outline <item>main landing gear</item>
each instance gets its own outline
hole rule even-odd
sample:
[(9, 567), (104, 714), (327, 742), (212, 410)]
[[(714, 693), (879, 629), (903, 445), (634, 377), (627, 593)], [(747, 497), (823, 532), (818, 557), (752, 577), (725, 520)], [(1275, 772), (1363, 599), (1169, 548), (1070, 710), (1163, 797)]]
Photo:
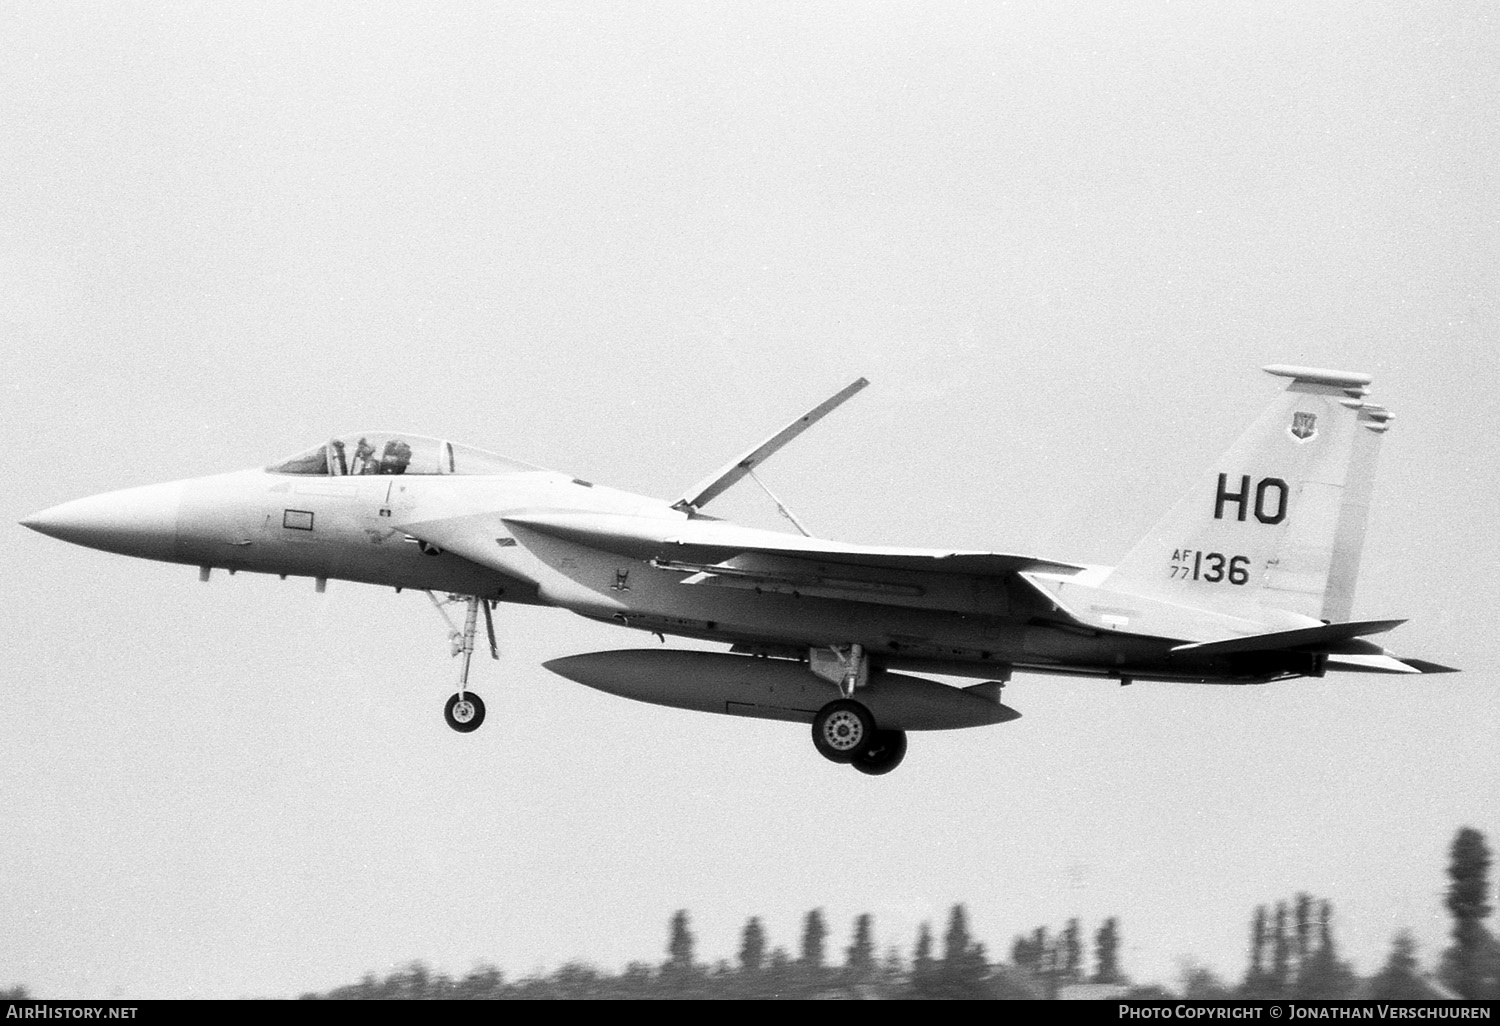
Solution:
[(905, 731), (896, 730), (882, 731), (877, 731), (874, 741), (851, 763), (857, 771), (870, 775), (881, 775), (891, 772), (903, 761), (907, 751), (907, 736)]
[(825, 705), (814, 718), (812, 731), (814, 744), (820, 754), (832, 762), (853, 765), (856, 770), (871, 775), (882, 775), (895, 769), (904, 759), (907, 749), (907, 736), (903, 730), (880, 730), (869, 710), (859, 702), (847, 699), (839, 699)]
[(862, 704), (849, 700), (841, 699), (826, 704), (814, 718), (812, 731), (814, 744), (820, 754), (834, 763), (850, 763), (871, 744), (877, 731), (873, 716)]
[(904, 730), (880, 730), (870, 709), (852, 697), (869, 682), (869, 659), (859, 644), (844, 648), (810, 649), (809, 668), (818, 676), (837, 684), (843, 697), (827, 704), (815, 716), (812, 727), (814, 745), (821, 755), (833, 762), (852, 765), (861, 772), (871, 775), (882, 775), (896, 768), (904, 758), (907, 750), (907, 738)]
[[(494, 629), (490, 602), (477, 596), (450, 595), (446, 603), (441, 601), (430, 591), (426, 594), (450, 628), (451, 655), (462, 656), (458, 692), (449, 698), (444, 709), (445, 721), (454, 730), (465, 734), (478, 729), (485, 719), (485, 705), (478, 695), (467, 690), (479, 609), (483, 610), (490, 650), (492, 658), (498, 660), (499, 654)], [(444, 607), (460, 601), (466, 602), (465, 624), (461, 630), (455, 625)]]

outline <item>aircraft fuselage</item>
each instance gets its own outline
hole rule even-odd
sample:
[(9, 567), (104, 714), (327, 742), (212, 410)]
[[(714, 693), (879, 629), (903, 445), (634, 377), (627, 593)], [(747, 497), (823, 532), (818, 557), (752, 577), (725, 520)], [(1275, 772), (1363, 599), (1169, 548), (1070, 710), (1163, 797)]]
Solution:
[[(98, 495), (54, 508), (26, 523), (59, 538), (122, 554), (211, 568), (478, 596), (501, 602), (559, 606), (585, 617), (655, 633), (722, 642), (779, 655), (831, 643), (861, 644), (881, 666), (975, 677), (1005, 676), (1011, 668), (1142, 678), (1205, 680), (1224, 671), (1223, 661), (1172, 659), (1169, 640), (1086, 630), (1061, 622), (1043, 595), (1016, 580), (839, 567), (836, 590), (864, 587), (857, 601), (819, 593), (818, 583), (765, 585), (748, 588), (683, 586), (680, 573), (664, 572), (650, 562), (551, 537), (518, 544), (504, 518), (508, 511), (548, 509), (614, 514), (676, 526), (690, 517), (658, 500), (583, 482), (566, 474), (542, 471), (492, 477), (307, 477), (255, 469)], [(466, 516), (487, 517), (495, 549), (485, 566), (407, 535), (399, 524)], [(808, 560), (809, 577), (830, 569)], [(1239, 669), (1239, 680), (1262, 676)]]

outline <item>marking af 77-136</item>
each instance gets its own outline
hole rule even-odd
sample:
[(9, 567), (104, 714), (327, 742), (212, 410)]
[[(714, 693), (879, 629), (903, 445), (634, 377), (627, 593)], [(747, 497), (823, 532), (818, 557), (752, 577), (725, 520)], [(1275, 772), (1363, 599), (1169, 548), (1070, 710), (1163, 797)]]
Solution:
[[(845, 544), (811, 537), (777, 499), (800, 535), (745, 528), (703, 514), (707, 504), (795, 437), (866, 385), (862, 378), (670, 502), (618, 491), (444, 440), (388, 431), (349, 434), (264, 468), (124, 490), (65, 503), (21, 521), (46, 535), (107, 551), (198, 566), (205, 580), (213, 568), (314, 577), (320, 590), (332, 578), (427, 591), (437, 606), (464, 604), (463, 626), (449, 621), (461, 676), (444, 714), (455, 731), (472, 732), (484, 719), (484, 705), (467, 684), (480, 614), (495, 655), (492, 609), (501, 601), (548, 605), (636, 630), (724, 643), (728, 652), (632, 649), (565, 656), (544, 664), (563, 677), (617, 695), (667, 706), (812, 724), (813, 743), (824, 757), (874, 775), (890, 771), (905, 757), (908, 732), (1004, 723), (1021, 715), (1001, 701), (1001, 688), (1015, 671), (1243, 685), (1344, 671), (1408, 674), (1442, 672), (1448, 667), (1395, 655), (1368, 639), (1402, 620), (1349, 621), (1379, 443), (1392, 415), (1367, 399), (1367, 375), (1278, 365), (1264, 370), (1290, 381), (1260, 418), (1116, 567), (1090, 566), (1014, 554)], [(984, 682), (958, 688), (913, 673), (979, 678)]]

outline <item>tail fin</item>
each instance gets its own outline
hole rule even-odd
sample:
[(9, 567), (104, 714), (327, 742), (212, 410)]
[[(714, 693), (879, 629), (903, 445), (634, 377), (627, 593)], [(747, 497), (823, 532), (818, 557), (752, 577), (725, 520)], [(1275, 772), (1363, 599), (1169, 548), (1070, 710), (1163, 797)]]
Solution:
[(1350, 618), (1379, 444), (1392, 416), (1382, 407), (1365, 402), (1369, 375), (1275, 365), (1263, 369), (1292, 381), (1266, 411), (1125, 558), (1104, 583), (1107, 587), (1252, 617), (1260, 610), (1285, 610), (1316, 619), (1339, 622)]

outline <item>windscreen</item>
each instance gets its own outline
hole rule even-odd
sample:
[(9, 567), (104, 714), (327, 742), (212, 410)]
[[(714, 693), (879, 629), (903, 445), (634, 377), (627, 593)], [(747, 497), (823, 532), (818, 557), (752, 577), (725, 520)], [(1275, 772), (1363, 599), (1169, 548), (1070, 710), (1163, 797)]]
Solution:
[(457, 445), (441, 439), (393, 432), (367, 432), (342, 436), (266, 468), (272, 473), (327, 476), (407, 475), (492, 475), (534, 471), (540, 468), (469, 446)]

